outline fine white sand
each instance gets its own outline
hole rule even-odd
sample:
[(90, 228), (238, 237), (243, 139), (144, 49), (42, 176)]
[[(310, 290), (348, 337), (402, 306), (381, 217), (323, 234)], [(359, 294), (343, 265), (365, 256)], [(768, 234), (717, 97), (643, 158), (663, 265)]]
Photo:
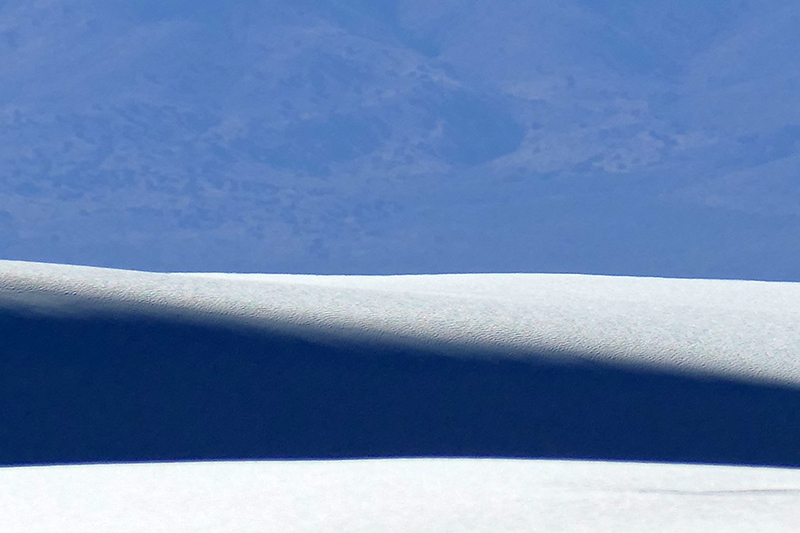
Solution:
[(3, 532), (181, 532), (198, 531), (265, 532), (489, 532), (648, 532), (795, 532), (800, 516), (800, 471), (787, 469), (594, 462), (444, 459), (396, 460), (292, 462), (185, 463), (38, 467), (0, 469), (0, 520)]

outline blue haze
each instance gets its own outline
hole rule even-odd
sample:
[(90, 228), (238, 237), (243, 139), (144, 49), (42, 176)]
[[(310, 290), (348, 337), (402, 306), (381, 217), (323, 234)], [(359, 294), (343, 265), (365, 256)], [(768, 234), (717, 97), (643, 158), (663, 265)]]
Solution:
[(0, 0), (0, 257), (141, 269), (340, 273), (387, 273), (517, 271), (800, 280), (800, 4), (788, 1), (604, 1), (420, 0), (372, 1)]

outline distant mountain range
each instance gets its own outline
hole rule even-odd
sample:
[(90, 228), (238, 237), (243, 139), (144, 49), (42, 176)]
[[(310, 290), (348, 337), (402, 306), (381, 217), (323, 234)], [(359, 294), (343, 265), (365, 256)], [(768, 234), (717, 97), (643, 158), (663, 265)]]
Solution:
[(800, 8), (797, 3), (781, 0), (684, 3), (675, 1), (353, 0), (244, 1), (137, 0), (0, 0), (0, 257), (143, 269), (342, 273), (532, 271), (800, 280)]

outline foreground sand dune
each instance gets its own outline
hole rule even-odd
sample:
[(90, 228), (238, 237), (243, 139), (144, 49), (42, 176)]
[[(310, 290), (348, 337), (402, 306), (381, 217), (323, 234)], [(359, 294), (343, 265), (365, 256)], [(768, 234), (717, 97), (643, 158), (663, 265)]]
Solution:
[(0, 469), (0, 514), (5, 532), (159, 532), (226, 531), (241, 533), (270, 531), (297, 532), (503, 532), (645, 532), (650, 533), (723, 531), (727, 533), (795, 532), (800, 506), (800, 471), (788, 469), (621, 463), (481, 459), (374, 460), (303, 462), (240, 462), (34, 467)]

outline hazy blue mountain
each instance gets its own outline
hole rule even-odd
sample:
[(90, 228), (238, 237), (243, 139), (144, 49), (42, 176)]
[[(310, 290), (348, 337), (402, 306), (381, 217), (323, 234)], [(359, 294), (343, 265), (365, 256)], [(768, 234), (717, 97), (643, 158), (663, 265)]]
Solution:
[(691, 5), (678, 1), (350, 0), (197, 0), (0, 0), (0, 257), (148, 269), (368, 273), (496, 271), (543, 271), (800, 280), (800, 14), (800, 4), (782, 0), (757, 2), (705, 0)]

